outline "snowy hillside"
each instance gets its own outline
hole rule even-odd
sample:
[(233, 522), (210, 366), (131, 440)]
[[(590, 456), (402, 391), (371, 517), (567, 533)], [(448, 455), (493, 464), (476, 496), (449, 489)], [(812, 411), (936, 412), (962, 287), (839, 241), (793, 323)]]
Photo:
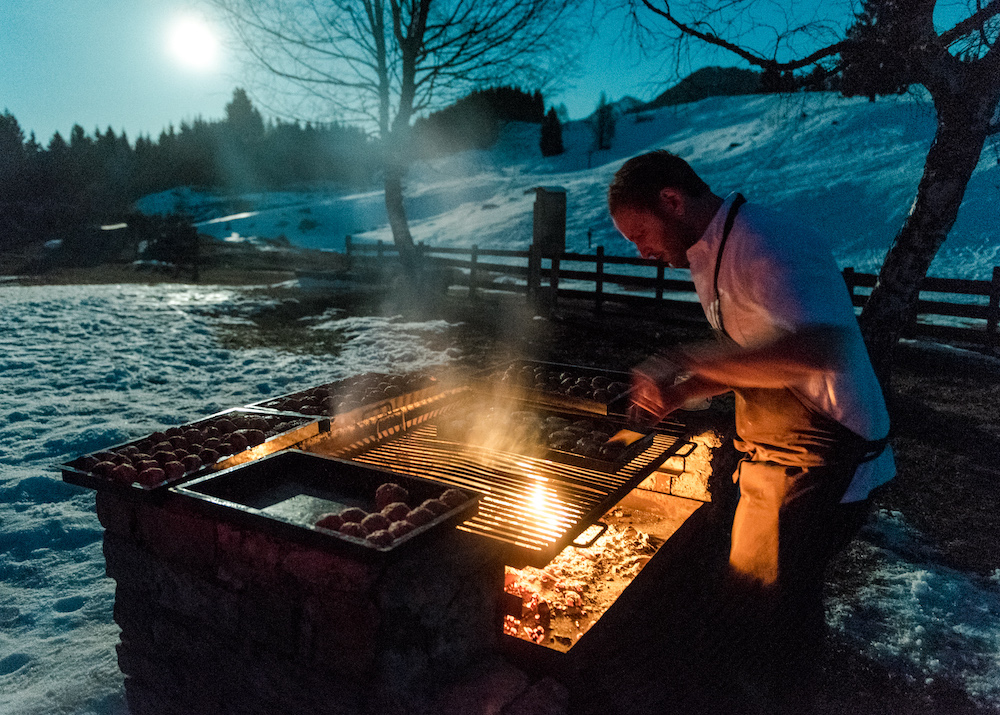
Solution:
[[(568, 200), (567, 246), (570, 251), (591, 252), (600, 244), (612, 255), (634, 255), (634, 249), (617, 234), (607, 216), (604, 197), (609, 180), (624, 159), (652, 148), (667, 148), (687, 159), (718, 194), (741, 190), (750, 199), (808, 219), (830, 235), (839, 265), (872, 272), (879, 266), (913, 199), (936, 122), (930, 105), (907, 96), (882, 99), (875, 103), (821, 92), (791, 96), (757, 95), (715, 98), (620, 118), (612, 150), (591, 153), (592, 133), (583, 121), (564, 126), (565, 155), (544, 159), (538, 148), (539, 129), (536, 125), (510, 124), (493, 150), (464, 153), (413, 166), (407, 179), (407, 207), (415, 239), (431, 245), (524, 248), (530, 243), (533, 195), (524, 193), (536, 186), (563, 186)], [(139, 204), (144, 211), (187, 210), (200, 220), (200, 230), (212, 236), (285, 236), (300, 246), (342, 250), (346, 233), (363, 240), (391, 240), (380, 191), (349, 194), (333, 190), (245, 195), (237, 213), (215, 197), (187, 190), (145, 197)], [(992, 267), (1000, 263), (1000, 248), (993, 209), (1000, 196), (1000, 149), (988, 146), (970, 184), (956, 225), (929, 273), (949, 277), (989, 278)]]

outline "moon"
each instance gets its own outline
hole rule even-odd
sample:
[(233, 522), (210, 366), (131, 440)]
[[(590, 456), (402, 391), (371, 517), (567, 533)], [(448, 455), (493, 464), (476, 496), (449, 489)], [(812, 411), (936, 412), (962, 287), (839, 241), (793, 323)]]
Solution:
[(218, 41), (210, 26), (203, 18), (196, 16), (184, 16), (173, 20), (168, 32), (168, 49), (170, 54), (177, 63), (186, 68), (199, 71), (211, 70), (217, 65), (218, 55)]

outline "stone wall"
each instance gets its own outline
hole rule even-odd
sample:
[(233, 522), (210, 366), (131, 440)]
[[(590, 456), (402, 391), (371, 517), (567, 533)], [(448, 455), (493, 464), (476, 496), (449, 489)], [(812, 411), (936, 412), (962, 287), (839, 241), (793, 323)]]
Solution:
[(563, 712), (565, 689), (553, 682), (542, 687), (498, 656), (501, 621), (499, 601), (503, 590), (504, 566), (484, 545), (453, 529), (423, 546), (414, 544), (402, 558), (379, 561), (362, 560), (278, 538), (206, 516), (179, 499), (156, 505), (106, 492), (98, 492), (97, 511), (105, 530), (104, 548), (108, 575), (117, 580), (115, 618), (122, 631), (117, 651), (132, 715), (262, 714), (461, 713), (471, 715), (518, 712), (541, 692), (556, 692), (542, 704), (552, 712)]

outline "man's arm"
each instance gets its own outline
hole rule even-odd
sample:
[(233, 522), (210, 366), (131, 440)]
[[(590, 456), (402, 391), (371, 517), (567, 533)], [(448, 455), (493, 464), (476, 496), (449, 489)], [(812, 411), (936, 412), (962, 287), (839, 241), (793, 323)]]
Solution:
[[(733, 388), (748, 387), (781, 388), (801, 381), (816, 373), (835, 367), (845, 360), (843, 330), (833, 326), (816, 326), (794, 332), (784, 332), (766, 343), (746, 348), (735, 345), (701, 344), (677, 349), (653, 359), (636, 369), (633, 381), (633, 403), (643, 410), (661, 418), (679, 408), (688, 401), (713, 396)], [(676, 377), (682, 373), (690, 373), (690, 378), (675, 383)], [(668, 365), (669, 369), (655, 370), (656, 365)]]

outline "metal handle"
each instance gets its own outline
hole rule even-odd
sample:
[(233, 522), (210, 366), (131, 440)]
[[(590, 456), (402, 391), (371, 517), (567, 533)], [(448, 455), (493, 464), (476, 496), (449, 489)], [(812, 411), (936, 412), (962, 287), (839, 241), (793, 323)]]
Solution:
[(601, 527), (596, 535), (585, 544), (581, 544), (571, 540), (570, 545), (577, 548), (590, 548), (607, 530), (609, 525), (603, 521), (599, 521), (595, 524)]
[[(697, 443), (688, 441), (678, 449), (672, 456), (677, 456), (683, 458), (690, 456), (697, 447)], [(681, 451), (687, 448), (687, 451), (683, 452)]]

